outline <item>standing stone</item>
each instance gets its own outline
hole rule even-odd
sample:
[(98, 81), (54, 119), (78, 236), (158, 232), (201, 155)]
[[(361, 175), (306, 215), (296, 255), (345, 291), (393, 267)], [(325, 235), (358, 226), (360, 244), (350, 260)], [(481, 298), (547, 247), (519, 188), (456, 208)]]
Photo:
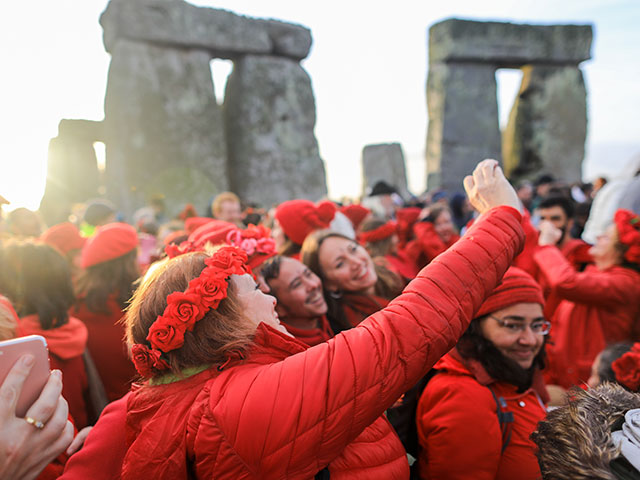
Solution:
[(537, 65), (523, 67), (523, 77), (521, 87), (510, 114), (509, 122), (503, 136), (503, 145), (505, 172), (512, 181), (535, 177), (542, 172), (551, 173), (557, 178), (569, 182), (578, 181), (581, 177), (581, 165), (584, 158), (587, 122), (586, 90), (582, 73), (576, 66), (549, 66)]
[(493, 158), (499, 160), (501, 156), (501, 144), (496, 93), (495, 66), (490, 64), (470, 63), (436, 63), (430, 65), (427, 83), (427, 96), (429, 120), (426, 151), (427, 161), (427, 185), (429, 189), (442, 188), (451, 191), (463, 190), (462, 179), (471, 172), (477, 163), (484, 158)]
[(295, 198), (304, 198), (316, 201), (327, 195), (325, 173), (314, 132), (316, 113), (310, 78), (304, 69), (295, 61), (279, 57), (247, 55), (235, 61), (234, 69), (227, 82), (224, 107), (229, 161), (229, 174), (231, 189), (247, 202), (256, 202), (267, 205)]
[(100, 174), (93, 144), (102, 140), (102, 122), (83, 120), (61, 120), (58, 129), (58, 136), (50, 140), (49, 147), (45, 192), (40, 204), (39, 209), (46, 224), (50, 226), (67, 220), (72, 211), (73, 203), (81, 203), (99, 195)]
[(407, 186), (407, 179), (405, 161), (401, 145), (397, 143), (386, 144), (368, 145), (364, 147), (362, 155), (363, 179), (363, 197), (379, 181), (384, 181), (388, 184), (394, 186), (399, 194), (407, 201), (411, 196)]
[(170, 215), (177, 213), (188, 201), (199, 206), (208, 204), (212, 195), (228, 189), (223, 119), (220, 107), (216, 103), (210, 69), (210, 56), (206, 51), (158, 46), (121, 39), (113, 47), (105, 102), (106, 160), (107, 194), (128, 217), (154, 194), (161, 193), (171, 200), (166, 204)]

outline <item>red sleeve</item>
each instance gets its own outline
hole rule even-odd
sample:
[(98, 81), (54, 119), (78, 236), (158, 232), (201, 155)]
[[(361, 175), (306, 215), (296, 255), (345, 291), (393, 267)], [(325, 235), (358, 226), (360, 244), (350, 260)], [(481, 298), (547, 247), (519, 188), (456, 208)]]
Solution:
[(637, 300), (633, 298), (634, 291), (629, 283), (631, 279), (621, 275), (617, 275), (607, 271), (596, 271), (592, 269), (582, 272), (577, 272), (570, 263), (555, 246), (544, 246), (538, 248), (533, 256), (545, 278), (557, 295), (564, 299), (580, 303), (600, 305), (616, 305)]
[[(295, 472), (316, 467), (319, 471), (350, 443), (434, 365), (437, 360), (454, 346), (485, 298), (494, 288), (522, 246), (524, 236), (519, 222), (511, 212), (495, 208), (477, 222), (460, 240), (421, 271), (399, 297), (352, 329), (345, 331), (328, 341), (270, 365), (242, 370), (233, 380), (234, 394), (210, 398), (210, 412), (204, 415), (202, 426), (220, 429), (234, 451), (265, 478), (283, 471)], [(206, 432), (197, 431), (195, 448), (204, 456), (217, 456)], [(227, 385), (231, 380), (218, 379)]]
[(521, 222), (525, 235), (525, 244), (522, 253), (515, 258), (513, 265), (524, 270), (536, 279), (538, 271), (535, 261), (533, 257), (538, 245), (538, 240), (539, 234), (537, 230), (530, 221), (530, 217), (526, 209), (525, 212), (521, 217)]
[(433, 223), (429, 222), (420, 222), (415, 224), (413, 228), (417, 243), (420, 247), (421, 252), (424, 256), (427, 262), (427, 263), (446, 250), (447, 248), (446, 244), (442, 241), (435, 230)]
[(120, 478), (123, 460), (127, 449), (125, 439), (125, 431), (126, 409), (128, 394), (120, 399), (113, 402), (106, 406), (97, 422), (86, 439), (83, 447), (69, 458), (60, 480), (84, 480), (88, 479), (97, 480), (108, 480)]
[(496, 404), (487, 388), (482, 386), (470, 377), (459, 376), (443, 373), (436, 376), (430, 381), (419, 402), (416, 419), (421, 450), (419, 461), (421, 479), (468, 480), (471, 472), (474, 480), (492, 480), (496, 478), (501, 459), (502, 438), (496, 410)]

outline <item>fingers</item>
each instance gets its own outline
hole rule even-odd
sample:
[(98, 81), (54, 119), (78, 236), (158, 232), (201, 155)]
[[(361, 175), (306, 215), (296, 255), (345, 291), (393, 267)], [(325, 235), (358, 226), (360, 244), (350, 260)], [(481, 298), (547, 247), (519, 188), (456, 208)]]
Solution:
[(48, 380), (38, 399), (27, 411), (27, 416), (31, 417), (42, 422), (46, 425), (60, 407), (59, 400), (62, 400), (65, 404), (66, 412), (64, 418), (68, 412), (68, 408), (65, 401), (61, 398), (62, 384), (61, 372), (58, 370), (53, 370), (50, 375)]
[(473, 177), (474, 176), (468, 175), (463, 179), (463, 185), (466, 193), (469, 198), (472, 196), (473, 189), (475, 185), (475, 183)]
[(71, 455), (80, 449), (83, 445), (86, 439), (92, 428), (92, 427), (88, 426), (90, 427), (86, 427), (79, 431), (65, 452), (69, 455)]
[(34, 363), (34, 357), (31, 355), (24, 355), (18, 359), (3, 382), (0, 388), (0, 418), (6, 418), (10, 416), (15, 416), (15, 411), (18, 398), (22, 390), (25, 381), (29, 374)]

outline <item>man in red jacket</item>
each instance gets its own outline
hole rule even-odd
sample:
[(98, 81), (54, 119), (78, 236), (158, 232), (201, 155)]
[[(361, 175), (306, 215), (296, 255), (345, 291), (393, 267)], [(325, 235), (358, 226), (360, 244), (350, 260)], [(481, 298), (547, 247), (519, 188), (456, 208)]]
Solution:
[(573, 222), (574, 207), (571, 199), (561, 196), (551, 196), (542, 200), (537, 208), (536, 213), (541, 222), (548, 221), (561, 231), (561, 236), (556, 245), (567, 259), (578, 271), (582, 271), (587, 264), (594, 261), (588, 251), (591, 246), (580, 239), (572, 238), (570, 234)]
[(275, 256), (266, 263), (262, 270), (262, 274), (270, 288), (270, 293), (277, 298), (276, 311), (281, 321), (292, 335), (310, 346), (314, 346), (327, 340), (333, 336), (333, 332), (326, 317), (327, 307), (323, 294), (322, 283), (319, 277), (300, 261), (289, 257)]

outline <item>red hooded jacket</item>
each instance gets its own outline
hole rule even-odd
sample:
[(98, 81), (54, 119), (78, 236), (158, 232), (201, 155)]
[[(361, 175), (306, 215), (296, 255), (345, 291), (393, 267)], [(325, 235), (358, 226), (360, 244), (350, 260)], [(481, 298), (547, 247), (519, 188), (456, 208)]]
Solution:
[(108, 313), (91, 312), (81, 297), (71, 310), (71, 314), (83, 321), (88, 330), (88, 348), (104, 386), (109, 401), (113, 401), (121, 397), (128, 392), (133, 379), (137, 377), (134, 365), (128, 356), (128, 352), (124, 338), (125, 334), (125, 327), (119, 323), (124, 314), (115, 297), (111, 295), (107, 302)]
[[(548, 400), (541, 375), (535, 377), (533, 387), (522, 393), (516, 393), (516, 386), (493, 380), (478, 361), (463, 360), (455, 349), (437, 363), (434, 368), (440, 371), (428, 383), (419, 401), (416, 418), (420, 445), (419, 468), (421, 479), (476, 480), (534, 480), (542, 477), (535, 454), (535, 444), (528, 438), (547, 413), (543, 402)], [(511, 436), (505, 450), (501, 452), (503, 446), (502, 433), (496, 410), (496, 402), (487, 385), (491, 387), (497, 397), (502, 397), (506, 402), (505, 411), (513, 412), (514, 420), (511, 427)]]
[(533, 256), (551, 290), (544, 313), (552, 312), (551, 341), (547, 349), (549, 356), (549, 368), (544, 372), (547, 383), (560, 385), (566, 388), (588, 381), (593, 360), (607, 345), (618, 342), (638, 340), (636, 330), (640, 315), (640, 274), (630, 269), (618, 265), (602, 271), (593, 266), (588, 266), (584, 272), (577, 272), (557, 248), (552, 245), (538, 248)]
[(495, 286), (522, 245), (523, 237), (517, 211), (500, 207), (492, 211), (457, 244), (422, 272), (398, 298), (355, 328), (312, 348), (263, 324), (258, 327), (253, 345), (244, 359), (235, 357), (221, 371), (212, 368), (183, 380), (165, 385), (136, 387), (128, 399), (125, 436), (128, 449), (123, 464), (123, 478), (205, 478), (308, 479), (328, 465), (332, 479), (407, 479), (409, 471), (404, 450), (382, 412), (415, 383), (438, 358), (453, 346), (486, 296)]

